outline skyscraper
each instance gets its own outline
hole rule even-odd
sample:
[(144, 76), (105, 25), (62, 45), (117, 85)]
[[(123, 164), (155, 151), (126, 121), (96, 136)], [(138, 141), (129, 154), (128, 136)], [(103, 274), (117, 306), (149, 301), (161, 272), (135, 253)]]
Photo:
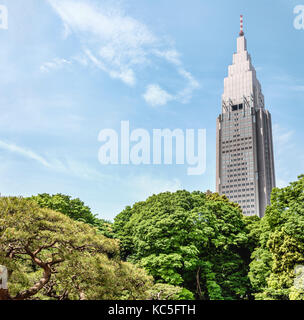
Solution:
[(228, 76), (224, 81), (224, 92), (222, 96), (222, 112), (217, 120), (217, 131), (216, 160), (217, 164), (216, 181), (217, 192), (226, 195), (230, 200), (239, 204), (242, 208), (245, 215), (256, 215), (260, 217), (264, 216), (266, 206), (270, 204), (271, 191), (275, 186), (275, 176), (271, 116), (266, 109), (260, 83), (257, 78), (255, 69), (251, 61), (251, 57), (247, 50), (247, 42), (243, 30), (243, 19), (241, 15), (241, 28), (237, 43), (237, 51), (233, 56), (233, 64), (228, 67)]

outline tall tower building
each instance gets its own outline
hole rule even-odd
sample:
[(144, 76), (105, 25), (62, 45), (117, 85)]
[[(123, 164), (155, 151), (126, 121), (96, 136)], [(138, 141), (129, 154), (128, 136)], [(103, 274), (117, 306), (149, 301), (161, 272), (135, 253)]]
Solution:
[(255, 69), (251, 61), (251, 57), (247, 50), (247, 42), (243, 30), (243, 18), (241, 15), (241, 28), (237, 43), (237, 51), (233, 56), (233, 64), (228, 67), (228, 76), (224, 81), (224, 92), (222, 96), (222, 112), (217, 120), (217, 131), (216, 160), (217, 164), (216, 181), (216, 186), (218, 194), (225, 194), (230, 200), (239, 204), (242, 208), (245, 215), (256, 215), (263, 218), (266, 206), (270, 204), (271, 191), (275, 186), (275, 174), (272, 133), (271, 114), (266, 110), (260, 83), (257, 78)]

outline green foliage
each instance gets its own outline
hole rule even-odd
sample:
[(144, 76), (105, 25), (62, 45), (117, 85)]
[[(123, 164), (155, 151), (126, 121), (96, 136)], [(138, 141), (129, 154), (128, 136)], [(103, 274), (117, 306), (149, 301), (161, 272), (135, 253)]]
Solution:
[(152, 278), (146, 275), (144, 271), (128, 263), (120, 261), (118, 241), (107, 238), (98, 233), (96, 229), (82, 222), (73, 221), (65, 215), (45, 208), (40, 208), (36, 202), (20, 198), (0, 198), (0, 264), (5, 265), (9, 272), (9, 293), (12, 299), (22, 300), (27, 299), (121, 299), (144, 299), (148, 297), (146, 292), (152, 285)]
[(29, 199), (36, 201), (41, 208), (47, 208), (64, 214), (76, 221), (84, 222), (98, 229), (100, 234), (102, 234), (109, 238), (114, 238), (114, 234), (112, 228), (112, 222), (97, 218), (91, 211), (92, 210), (81, 201), (79, 198), (73, 199), (69, 196), (61, 194), (52, 195), (46, 194), (40, 194), (36, 196), (33, 196)]
[(31, 199), (36, 201), (40, 207), (50, 209), (62, 213), (66, 215), (72, 219), (78, 221), (82, 221), (88, 224), (94, 224), (95, 220), (95, 216), (92, 213), (89, 207), (85, 206), (83, 202), (79, 199), (73, 199), (69, 196), (61, 194), (52, 195), (46, 194), (40, 194), (36, 196), (31, 197)]
[(114, 230), (121, 241), (122, 257), (143, 267), (159, 282), (177, 286), (182, 286), (194, 293), (198, 299), (237, 299), (248, 298), (250, 289), (249, 280), (247, 276), (248, 268), (248, 257), (250, 256), (246, 226), (239, 207), (228, 201), (227, 197), (222, 197), (216, 194), (196, 192), (179, 191), (175, 193), (165, 193), (153, 196), (144, 202), (136, 203), (132, 208), (128, 207), (115, 218)]
[(273, 189), (271, 203), (263, 218), (243, 216), (238, 205), (230, 202), (226, 197), (217, 194), (181, 191), (156, 195), (127, 208), (116, 217), (114, 223), (97, 218), (81, 200), (60, 194), (54, 195), (42, 194), (29, 199), (15, 198), (0, 198), (0, 264), (7, 266), (9, 273), (9, 294), (12, 299), (72, 299), (118, 299), (185, 300), (197, 299), (221, 300), (250, 299), (254, 296), (258, 300), (304, 300), (304, 176), (300, 176), (299, 180), (282, 189)]
[(98, 229), (98, 233), (103, 235), (109, 238), (113, 239), (116, 237), (113, 231), (113, 223), (110, 221), (98, 218), (95, 218), (95, 220), (93, 224), (89, 224), (92, 226)]
[(259, 217), (255, 216), (243, 216), (243, 220), (246, 226), (248, 241), (247, 245), (251, 252), (259, 246), (259, 241), (262, 233), (261, 224), (261, 220)]
[(276, 300), (303, 299), (303, 292), (304, 286), (295, 285), (296, 268), (304, 264), (304, 176), (300, 176), (299, 180), (282, 189), (273, 189), (271, 200), (271, 205), (267, 208), (265, 216), (261, 222), (261, 230), (259, 240), (259, 245), (252, 255), (253, 260), (250, 266), (250, 271), (249, 275), (253, 286), (256, 292), (256, 298), (261, 299)]
[(147, 292), (150, 300), (194, 300), (194, 295), (188, 290), (184, 288), (179, 287), (161, 283), (157, 283)]

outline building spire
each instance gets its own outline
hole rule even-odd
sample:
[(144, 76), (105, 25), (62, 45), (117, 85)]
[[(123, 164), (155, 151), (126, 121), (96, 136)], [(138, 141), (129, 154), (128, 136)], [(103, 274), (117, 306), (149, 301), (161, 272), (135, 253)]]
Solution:
[(243, 15), (241, 15), (240, 18), (240, 31), (239, 35), (242, 36), (244, 36), (243, 25)]

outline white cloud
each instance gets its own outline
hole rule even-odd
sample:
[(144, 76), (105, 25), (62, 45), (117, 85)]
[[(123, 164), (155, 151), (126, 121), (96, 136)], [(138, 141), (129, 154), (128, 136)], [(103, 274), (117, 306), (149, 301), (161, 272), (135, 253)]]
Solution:
[(182, 189), (182, 183), (177, 179), (170, 180), (163, 178), (157, 178), (151, 175), (129, 175), (122, 178), (121, 176), (117, 175), (104, 174), (94, 168), (83, 162), (67, 159), (63, 161), (55, 157), (50, 157), (46, 158), (27, 148), (21, 147), (14, 144), (8, 143), (0, 140), (0, 149), (2, 149), (14, 153), (23, 157), (37, 162), (43, 166), (53, 171), (86, 180), (99, 181), (104, 181), (102, 182), (110, 181), (122, 186), (129, 191), (131, 198), (130, 202), (142, 201), (154, 194), (158, 194), (164, 192), (173, 192)]
[(176, 94), (174, 95), (170, 94), (161, 88), (156, 84), (152, 84), (148, 86), (146, 92), (143, 96), (146, 102), (152, 106), (161, 106), (165, 105), (170, 101), (174, 100), (178, 101), (182, 103), (188, 103), (192, 97), (193, 91), (199, 88), (199, 84), (194, 78), (191, 74), (182, 68), (178, 68), (178, 73), (187, 80), (187, 86)]
[(122, 69), (118, 71), (109, 70), (104, 63), (103, 63), (98, 59), (94, 56), (90, 50), (86, 49), (85, 52), (87, 56), (93, 64), (101, 70), (108, 73), (112, 79), (119, 79), (128, 85), (133, 86), (134, 86), (136, 81), (134, 73), (132, 69)]
[(174, 94), (158, 90), (160, 101), (148, 97), (146, 101), (152, 105), (158, 104), (162, 105), (174, 99), (183, 103), (187, 103), (191, 99), (193, 91), (198, 88), (198, 84), (192, 75), (183, 68), (179, 52), (166, 41), (161, 39), (152, 32), (147, 25), (132, 17), (126, 14), (117, 2), (108, 6), (104, 3), (100, 3), (90, 0), (47, 0), (63, 22), (65, 36), (72, 34), (76, 34), (80, 40), (86, 58), (79, 58), (79, 52), (76, 56), (78, 61), (83, 65), (90, 64), (108, 74), (111, 78), (120, 80), (124, 83), (130, 86), (135, 86), (136, 82), (136, 74), (138, 66), (144, 67), (153, 64), (156, 57), (163, 59), (175, 66), (177, 72), (186, 82), (185, 88)]
[(22, 147), (16, 146), (15, 144), (7, 143), (3, 141), (0, 140), (0, 148), (7, 151), (14, 153), (16, 153), (22, 156), (36, 161), (46, 167), (51, 167), (51, 164), (45, 159), (41, 156), (30, 150)]
[(152, 84), (147, 87), (147, 91), (146, 92), (143, 96), (146, 102), (151, 105), (154, 106), (162, 106), (167, 104), (167, 102), (174, 99), (175, 98), (164, 90), (160, 88), (160, 86), (156, 84)]
[(0, 149), (8, 151), (19, 155), (25, 158), (36, 161), (45, 167), (52, 170), (84, 179), (95, 180), (100, 179), (109, 178), (93, 168), (82, 162), (78, 162), (70, 159), (66, 159), (63, 161), (56, 158), (52, 157), (48, 159), (27, 148), (21, 147), (14, 144), (5, 142), (0, 140)]
[[(129, 16), (125, 15), (117, 5), (110, 8), (101, 5), (95, 6), (92, 1), (52, 0), (47, 0), (59, 15), (64, 23), (65, 29), (69, 30), (68, 34), (72, 32), (76, 33), (84, 44), (88, 51), (94, 51), (95, 58), (93, 62), (98, 67), (105, 72), (109, 73), (111, 77), (120, 79), (127, 84), (134, 84), (134, 75), (133, 66), (146, 62), (147, 49), (157, 41), (156, 37), (151, 33), (145, 25)], [(99, 59), (103, 60), (101, 69)]]
[(45, 73), (50, 72), (50, 71), (55, 69), (56, 70), (60, 69), (67, 65), (71, 64), (71, 61), (65, 60), (67, 59), (54, 58), (52, 61), (48, 62), (46, 62), (40, 66), (40, 71)]
[(191, 98), (192, 98), (192, 94), (194, 90), (198, 89), (200, 85), (199, 84), (194, 78), (191, 74), (191, 73), (187, 71), (182, 68), (181, 67), (178, 71), (180, 75), (182, 75), (188, 81), (188, 85), (181, 91), (178, 94), (178, 100), (179, 100), (184, 103), (188, 103)]
[(111, 177), (106, 175), (105, 175), (100, 172), (87, 164), (86, 163), (73, 160), (69, 159), (67, 159), (63, 162), (58, 161), (58, 163), (55, 167), (55, 169), (62, 172), (73, 176), (76, 177), (87, 180), (101, 180), (108, 179)]
[(178, 66), (182, 65), (182, 63), (180, 59), (180, 53), (173, 49), (165, 51), (156, 50), (155, 49), (154, 54), (159, 57), (165, 58), (168, 62), (172, 63)]

